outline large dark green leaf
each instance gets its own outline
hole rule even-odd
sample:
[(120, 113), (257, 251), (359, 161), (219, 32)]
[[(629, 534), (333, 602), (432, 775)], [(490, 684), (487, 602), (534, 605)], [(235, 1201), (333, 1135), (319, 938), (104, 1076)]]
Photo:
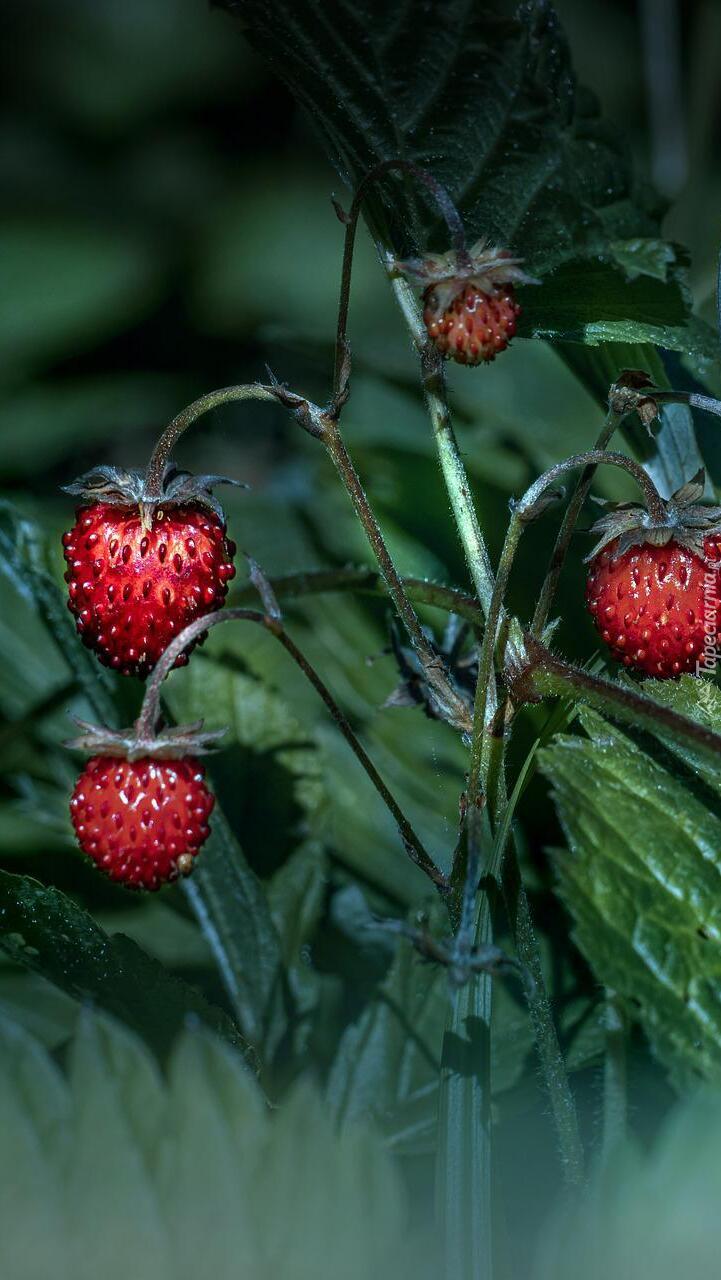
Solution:
[[(587, 737), (560, 735), (540, 753), (541, 767), (549, 777), (569, 848), (556, 858), (560, 892), (573, 917), (575, 937), (599, 981), (631, 1000), (655, 1049), (678, 1079), (693, 1077), (721, 1081), (721, 811), (719, 807), (719, 768), (663, 735), (663, 743), (634, 740), (633, 732), (622, 732), (592, 711), (579, 712)], [(721, 697), (708, 683), (689, 677), (658, 695), (677, 709), (717, 729), (721, 720)]]
[(107, 935), (83, 909), (58, 890), (44, 887), (30, 878), (0, 871), (0, 947), (16, 962), (46, 978), (79, 1000), (91, 1001), (112, 1014), (139, 1033), (159, 1054), (164, 1055), (189, 1018), (199, 1021), (242, 1049), (242, 1037), (228, 1016), (208, 1003), (200, 993), (173, 975), (124, 935)]
[[(598, 342), (619, 327), (618, 340), (664, 340), (664, 334), (685, 321), (686, 303), (678, 282), (676, 250), (658, 239), (660, 207), (654, 193), (635, 179), (623, 138), (600, 118), (594, 98), (576, 84), (564, 35), (552, 6), (544, 0), (518, 5), (502, 0), (481, 7), (466, 0), (432, 0), (420, 6), (408, 0), (391, 6), (381, 0), (339, 0), (331, 14), (321, 0), (295, 0), (278, 7), (256, 0), (220, 0), (243, 19), (247, 36), (311, 114), (334, 165), (352, 186), (378, 162), (399, 157), (429, 169), (445, 184), (461, 213), (470, 240), (483, 235), (522, 254), (530, 270), (545, 280), (541, 288), (525, 290), (523, 332)], [(433, 199), (406, 176), (396, 174), (368, 193), (365, 209), (374, 231), (397, 253), (448, 245)]]

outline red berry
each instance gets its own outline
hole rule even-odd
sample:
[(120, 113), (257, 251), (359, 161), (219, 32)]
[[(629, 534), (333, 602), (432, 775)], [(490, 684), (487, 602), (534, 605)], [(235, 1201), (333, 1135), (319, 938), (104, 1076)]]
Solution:
[(215, 799), (204, 783), (204, 770), (195, 758), (186, 756), (178, 760), (145, 758), (133, 762), (114, 756), (96, 756), (88, 761), (76, 784), (70, 804), (71, 818), (81, 848), (108, 877), (135, 889), (155, 890), (192, 870), (193, 860), (210, 833), (208, 821)]
[(599, 632), (614, 654), (627, 666), (655, 678), (675, 677), (685, 672), (696, 672), (707, 641), (714, 643), (717, 629), (716, 609), (721, 610), (721, 567), (713, 567), (721, 558), (721, 537), (715, 534), (705, 538), (703, 547), (708, 563), (688, 548), (671, 539), (660, 547), (644, 541), (617, 555), (619, 539), (612, 540), (595, 556), (590, 565), (587, 584), (587, 605)]
[[(63, 536), (69, 591), (68, 606), (77, 619), (77, 628), (85, 645), (95, 650), (102, 662), (124, 674), (146, 677), (172, 639), (190, 622), (219, 608), (225, 599), (228, 581), (234, 576), (233, 557), (236, 546), (225, 537), (225, 524), (213, 511), (196, 504), (172, 506), (154, 511), (151, 529), (143, 528), (138, 507), (99, 502), (77, 509), (75, 526)], [(187, 663), (187, 652), (176, 661), (176, 667)]]
[(513, 285), (508, 283), (486, 292), (469, 282), (446, 304), (435, 285), (429, 285), (423, 294), (424, 306), (423, 317), (429, 337), (442, 355), (462, 364), (475, 365), (493, 360), (497, 354), (507, 347), (516, 330), (516, 320), (522, 309), (515, 300)]

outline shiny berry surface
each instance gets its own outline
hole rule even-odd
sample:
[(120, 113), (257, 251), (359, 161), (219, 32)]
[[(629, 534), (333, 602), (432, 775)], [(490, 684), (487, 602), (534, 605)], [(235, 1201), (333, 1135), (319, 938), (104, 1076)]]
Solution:
[(70, 803), (71, 818), (81, 848), (109, 878), (134, 889), (155, 890), (192, 870), (193, 860), (210, 833), (208, 819), (214, 804), (214, 797), (205, 784), (203, 767), (192, 756), (176, 760), (143, 759), (133, 762), (109, 756), (97, 756), (89, 760), (77, 781)]
[(423, 295), (424, 309), (423, 315), (428, 335), (444, 358), (450, 358), (461, 364), (475, 365), (490, 362), (507, 347), (516, 330), (516, 321), (521, 309), (515, 300), (513, 286), (507, 284), (490, 293), (484, 292), (472, 285), (464, 287), (444, 310), (441, 306), (434, 286), (429, 286)]
[[(219, 608), (225, 600), (228, 581), (234, 576), (233, 557), (236, 546), (226, 538), (224, 525), (214, 513), (198, 506), (173, 507), (155, 512), (151, 529), (143, 529), (138, 508), (99, 503), (78, 509), (75, 526), (63, 536), (70, 607), (83, 642), (97, 653), (102, 663), (124, 674), (146, 677), (172, 639), (190, 622)], [(187, 653), (178, 658), (177, 666), (187, 663)]]
[(618, 541), (611, 542), (591, 562), (587, 583), (587, 605), (602, 638), (617, 659), (630, 668), (656, 678), (668, 678), (703, 670), (705, 646), (714, 646), (717, 628), (721, 629), (721, 569), (714, 566), (721, 560), (721, 539), (714, 536), (706, 539), (703, 550), (708, 562), (673, 540), (661, 548), (644, 543), (617, 555)]

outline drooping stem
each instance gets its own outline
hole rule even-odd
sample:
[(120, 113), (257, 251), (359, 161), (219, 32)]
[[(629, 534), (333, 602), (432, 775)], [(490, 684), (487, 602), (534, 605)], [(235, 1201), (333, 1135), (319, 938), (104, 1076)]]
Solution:
[(528, 519), (532, 510), (550, 487), (566, 473), (578, 468), (606, 464), (621, 468), (632, 476), (641, 490), (649, 513), (654, 520), (663, 524), (667, 517), (666, 507), (655, 485), (644, 468), (625, 454), (599, 449), (595, 449), (574, 455), (550, 468), (531, 485), (517, 505), (517, 511)]
[(441, 717), (463, 731), (470, 731), (471, 721), (466, 703), (452, 686), (442, 660), (426, 636), (391, 557), (376, 518), (354, 465), (340, 433), (337, 421), (329, 418), (324, 421), (323, 440), (341, 478), (365, 532), (382, 574), (390, 595), (409, 636), (411, 643), (423, 666), (429, 684), (435, 696)]
[(277, 398), (272, 389), (260, 384), (242, 384), (218, 389), (198, 398), (175, 416), (166, 428), (155, 446), (146, 471), (145, 491), (148, 498), (156, 499), (160, 497), (162, 492), (162, 481), (166, 465), (179, 438), (197, 419), (209, 411), (223, 404), (250, 399), (266, 401), (277, 403)]
[[(534, 634), (540, 635), (547, 621), (570, 544), (581, 510), (590, 490), (597, 464), (589, 464), (584, 468), (566, 509), (551, 556), (547, 572), (532, 620), (531, 629)], [(626, 414), (617, 413), (610, 409), (607, 415), (602, 429), (594, 446), (594, 450), (604, 450)]]
[(409, 284), (403, 278), (394, 278), (392, 282), (393, 291), (410, 330), (412, 338), (421, 358), (423, 385), (427, 408), (433, 431), (439, 460), (456, 525), (472, 581), (484, 614), (488, 613), (493, 589), (493, 577), (489, 557), (472, 498), (470, 483), (459, 448), (447, 403), (442, 361), (435, 349), (429, 346), (418, 302)]
[(385, 161), (373, 167), (363, 178), (356, 189), (349, 212), (341, 216), (346, 227), (337, 328), (334, 388), (336, 395), (341, 391), (347, 350), (347, 326), (354, 248), (358, 222), (363, 201), (369, 188), (388, 172), (397, 171), (407, 172), (428, 189), (434, 198), (449, 230), (451, 241), (460, 265), (465, 266), (468, 262), (468, 253), (463, 222), (447, 190), (430, 172), (406, 160), (398, 158)]
[(138, 739), (151, 738), (155, 733), (160, 715), (160, 692), (162, 684), (179, 656), (206, 631), (223, 622), (244, 621), (263, 626), (281, 643), (319, 695), (395, 821), (407, 853), (414, 863), (425, 872), (442, 893), (448, 886), (445, 877), (423, 845), (323, 681), (285, 631), (279, 619), (251, 609), (237, 608), (220, 610), (192, 621), (167, 647), (149, 678), (136, 728)]
[[(467, 793), (469, 805), (475, 804), (485, 787), (487, 776), (484, 769), (484, 762), (489, 760), (484, 750), (489, 706), (489, 689), (493, 674), (498, 628), (511, 569), (523, 528), (523, 523), (516, 509), (511, 515), (499, 563), (480, 651), (474, 706), (473, 727)], [(491, 703), (491, 710), (495, 711), (495, 705)]]

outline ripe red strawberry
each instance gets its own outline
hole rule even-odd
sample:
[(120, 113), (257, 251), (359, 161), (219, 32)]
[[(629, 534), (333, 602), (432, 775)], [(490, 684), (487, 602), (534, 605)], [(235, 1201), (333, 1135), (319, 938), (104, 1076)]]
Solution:
[(699, 673), (706, 644), (715, 644), (717, 630), (721, 631), (721, 509), (696, 505), (704, 484), (695, 479), (665, 504), (668, 518), (664, 525), (654, 522), (643, 508), (626, 506), (599, 521), (594, 528), (605, 536), (591, 559), (587, 583), (587, 605), (598, 630), (615, 655), (626, 666), (655, 678), (675, 677), (685, 672)]
[(485, 292), (469, 283), (443, 308), (437, 286), (429, 285), (423, 294), (424, 308), (423, 317), (429, 337), (444, 358), (453, 358), (457, 363), (473, 365), (491, 361), (507, 347), (516, 330), (516, 319), (522, 309), (515, 300), (513, 286), (508, 284), (490, 293)]
[[(210, 484), (220, 477), (193, 477), (169, 469), (161, 495), (147, 511), (144, 502), (142, 475), (102, 466), (66, 489), (86, 500), (78, 507), (75, 526), (63, 536), (70, 607), (83, 642), (98, 653), (100, 661), (126, 675), (146, 676), (174, 636), (196, 618), (222, 606), (233, 573), (234, 543), (226, 538), (223, 512), (210, 495)], [(175, 664), (184, 665), (188, 660), (186, 651)]]
[(80, 847), (106, 875), (130, 888), (154, 890), (193, 870), (193, 861), (210, 832), (208, 821), (215, 799), (204, 783), (204, 769), (192, 755), (174, 759), (146, 757), (131, 761), (109, 755), (99, 755), (90, 759), (77, 781), (70, 804), (71, 816)]
[(461, 364), (475, 365), (489, 362), (508, 345), (516, 330), (516, 322), (521, 310), (514, 296), (514, 283), (539, 283), (522, 271), (519, 260), (505, 250), (496, 250), (481, 239), (463, 254), (456, 251), (398, 263), (398, 268), (423, 289), (424, 320), (429, 338), (443, 357), (452, 359)]

